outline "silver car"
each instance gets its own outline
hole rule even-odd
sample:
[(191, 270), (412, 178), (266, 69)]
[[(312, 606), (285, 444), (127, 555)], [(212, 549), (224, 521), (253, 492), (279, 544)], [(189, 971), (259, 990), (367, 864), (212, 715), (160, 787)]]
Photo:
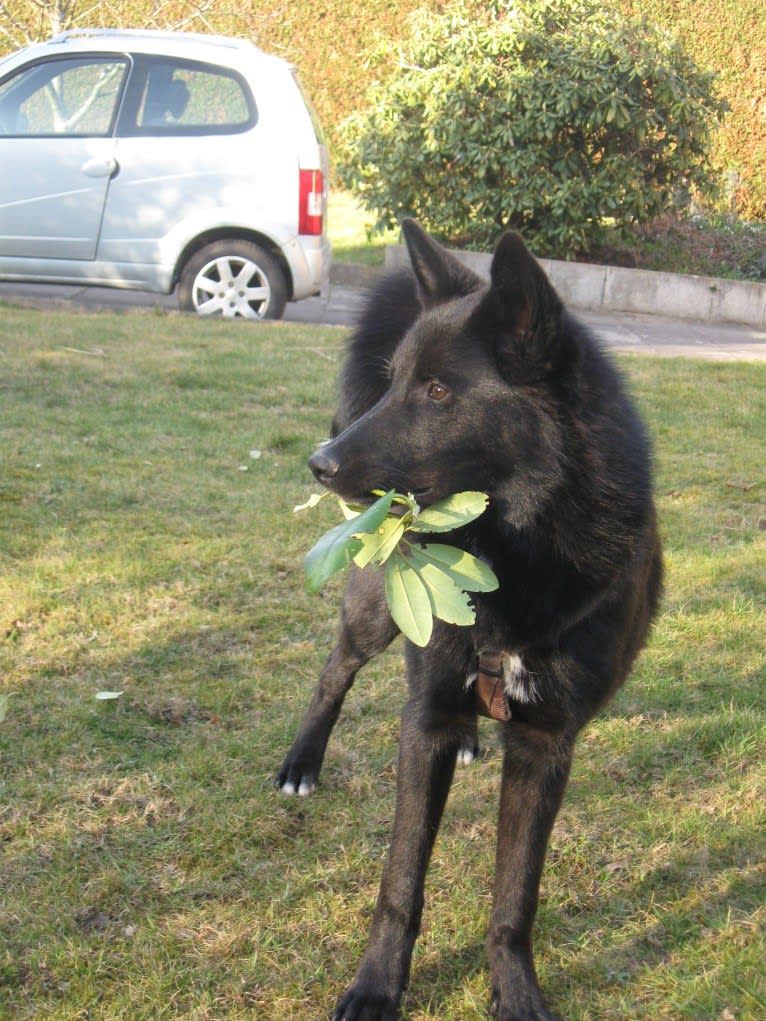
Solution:
[(287, 302), (320, 293), (329, 273), (330, 247), (325, 230), (328, 170), (327, 152), (312, 110), (302, 93), (293, 67), (244, 41), (214, 36), (146, 31), (76, 30), (3, 58), (0, 70), (0, 280), (109, 286), (167, 293), (177, 288), (180, 308), (198, 313), (255, 318), (280, 318)]

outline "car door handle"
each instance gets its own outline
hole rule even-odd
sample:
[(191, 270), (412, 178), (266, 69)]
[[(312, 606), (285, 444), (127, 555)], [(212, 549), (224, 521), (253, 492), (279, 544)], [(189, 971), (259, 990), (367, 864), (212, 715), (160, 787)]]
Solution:
[(87, 161), (82, 167), (83, 173), (87, 176), (95, 178), (108, 177), (113, 177), (119, 169), (119, 165), (116, 159), (110, 158), (97, 157)]

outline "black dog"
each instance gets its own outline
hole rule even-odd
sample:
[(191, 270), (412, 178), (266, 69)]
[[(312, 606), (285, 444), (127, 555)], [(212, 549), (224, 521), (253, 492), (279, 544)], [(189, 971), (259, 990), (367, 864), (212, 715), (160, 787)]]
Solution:
[[(474, 596), (476, 623), (470, 629), (437, 622), (425, 649), (406, 643), (409, 697), (402, 714), (395, 821), (368, 946), (354, 981), (336, 1008), (335, 1021), (391, 1021), (397, 1016), (422, 912), (425, 874), (461, 745), (474, 743), (477, 711), (503, 720), (504, 753), (493, 908), (488, 941), (494, 1011), (501, 1021), (552, 1021), (535, 976), (531, 939), (545, 850), (567, 783), (576, 734), (623, 682), (647, 635), (661, 590), (661, 555), (652, 497), (649, 443), (614, 367), (584, 327), (567, 312), (541, 269), (515, 233), (502, 237), (494, 256), (489, 287), (408, 220), (403, 227), (415, 275), (398, 273), (381, 283), (352, 341), (344, 370), (335, 438), (316, 451), (309, 463), (318, 480), (348, 499), (365, 500), (374, 488), (412, 492), (422, 507), (464, 489), (486, 491), (489, 508), (478, 520), (445, 538), (487, 561), (500, 580), (498, 591)], [(329, 734), (357, 670), (394, 638), (396, 630), (386, 606), (379, 572), (352, 571), (345, 593), (339, 639), (278, 780), (286, 792), (308, 793), (315, 785)]]

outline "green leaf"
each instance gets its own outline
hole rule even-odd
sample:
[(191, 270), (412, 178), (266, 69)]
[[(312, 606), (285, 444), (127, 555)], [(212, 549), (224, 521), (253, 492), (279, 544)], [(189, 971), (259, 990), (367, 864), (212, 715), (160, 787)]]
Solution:
[(345, 521), (323, 535), (306, 555), (304, 561), (307, 585), (310, 591), (316, 592), (336, 572), (346, 566), (363, 545), (354, 533), (373, 532), (378, 529), (387, 515), (395, 494), (393, 490), (385, 494), (359, 515)]
[(390, 612), (395, 622), (404, 635), (415, 644), (423, 647), (429, 643), (433, 626), (432, 607), (427, 588), (417, 573), (402, 554), (397, 551), (387, 560), (385, 572), (385, 591)]
[(430, 599), (433, 616), (446, 622), (462, 626), (469, 626), (475, 622), (475, 611), (470, 603), (469, 596), (452, 579), (433, 563), (428, 563), (421, 566), (410, 565), (415, 569), (426, 588)]
[(0, 696), (0, 724), (4, 721), (7, 715), (8, 705), (12, 693), (2, 693)]
[(361, 543), (353, 537), (353, 531), (357, 529), (355, 523), (349, 528), (350, 522), (346, 521), (324, 534), (306, 554), (304, 560), (304, 566), (307, 586), (311, 592), (317, 592), (332, 575), (347, 565), (349, 561), (361, 547)]
[(297, 513), (307, 509), (311, 509), (317, 505), (329, 494), (329, 490), (328, 490), (320, 494), (311, 494), (307, 501), (294, 507), (293, 512)]
[(347, 503), (343, 498), (338, 497), (339, 504), (344, 517), (348, 521), (357, 517), (366, 509), (362, 506), (352, 505)]
[(499, 585), (497, 577), (488, 565), (472, 555), (458, 548), (443, 544), (426, 544), (422, 546), (411, 546), (408, 555), (417, 569), (421, 571), (425, 564), (430, 564), (439, 571), (448, 576), (461, 590), (487, 592), (497, 589)]
[(101, 691), (95, 694), (96, 700), (105, 701), (114, 700), (122, 696), (124, 692), (122, 691)]
[(470, 491), (466, 491), (446, 497), (420, 512), (408, 530), (416, 532), (446, 532), (462, 526), (477, 518), (485, 511), (488, 504), (488, 497), (486, 493)]
[(356, 536), (363, 545), (353, 558), (356, 565), (362, 568), (373, 562), (377, 567), (388, 559), (398, 544), (405, 531), (405, 523), (401, 518), (387, 517), (375, 532), (358, 534)]
[[(489, 504), (487, 494), (473, 491), (454, 494), (420, 513), (414, 498), (388, 491), (367, 509), (351, 507), (340, 501), (347, 520), (324, 535), (306, 556), (307, 585), (314, 592), (333, 574), (353, 560), (358, 567), (386, 565), (384, 583), (390, 612), (403, 634), (417, 645), (427, 645), (432, 633), (434, 616), (451, 624), (466, 626), (475, 622), (475, 611), (466, 592), (494, 590), (498, 584), (495, 574), (482, 561), (460, 549), (442, 544), (415, 545), (404, 537), (409, 531), (430, 532), (447, 532), (466, 524), (481, 515)], [(395, 514), (390, 512), (394, 502), (405, 509)]]

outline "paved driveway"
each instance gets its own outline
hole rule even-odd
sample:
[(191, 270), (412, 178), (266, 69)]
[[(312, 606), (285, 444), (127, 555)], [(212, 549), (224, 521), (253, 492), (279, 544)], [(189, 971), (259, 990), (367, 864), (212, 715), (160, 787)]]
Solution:
[[(578, 310), (580, 316), (593, 328), (609, 347), (615, 350), (675, 356), (688, 356), (721, 360), (766, 360), (766, 329), (734, 324), (712, 324), (697, 320), (632, 314), (596, 312)], [(177, 309), (176, 297), (112, 289), (71, 287), (55, 285), (0, 283), (0, 301), (87, 311), (163, 308), (169, 310)], [(331, 285), (327, 295), (288, 305), (285, 317), (287, 321), (348, 327), (353, 325), (364, 300), (364, 287), (344, 283)]]

